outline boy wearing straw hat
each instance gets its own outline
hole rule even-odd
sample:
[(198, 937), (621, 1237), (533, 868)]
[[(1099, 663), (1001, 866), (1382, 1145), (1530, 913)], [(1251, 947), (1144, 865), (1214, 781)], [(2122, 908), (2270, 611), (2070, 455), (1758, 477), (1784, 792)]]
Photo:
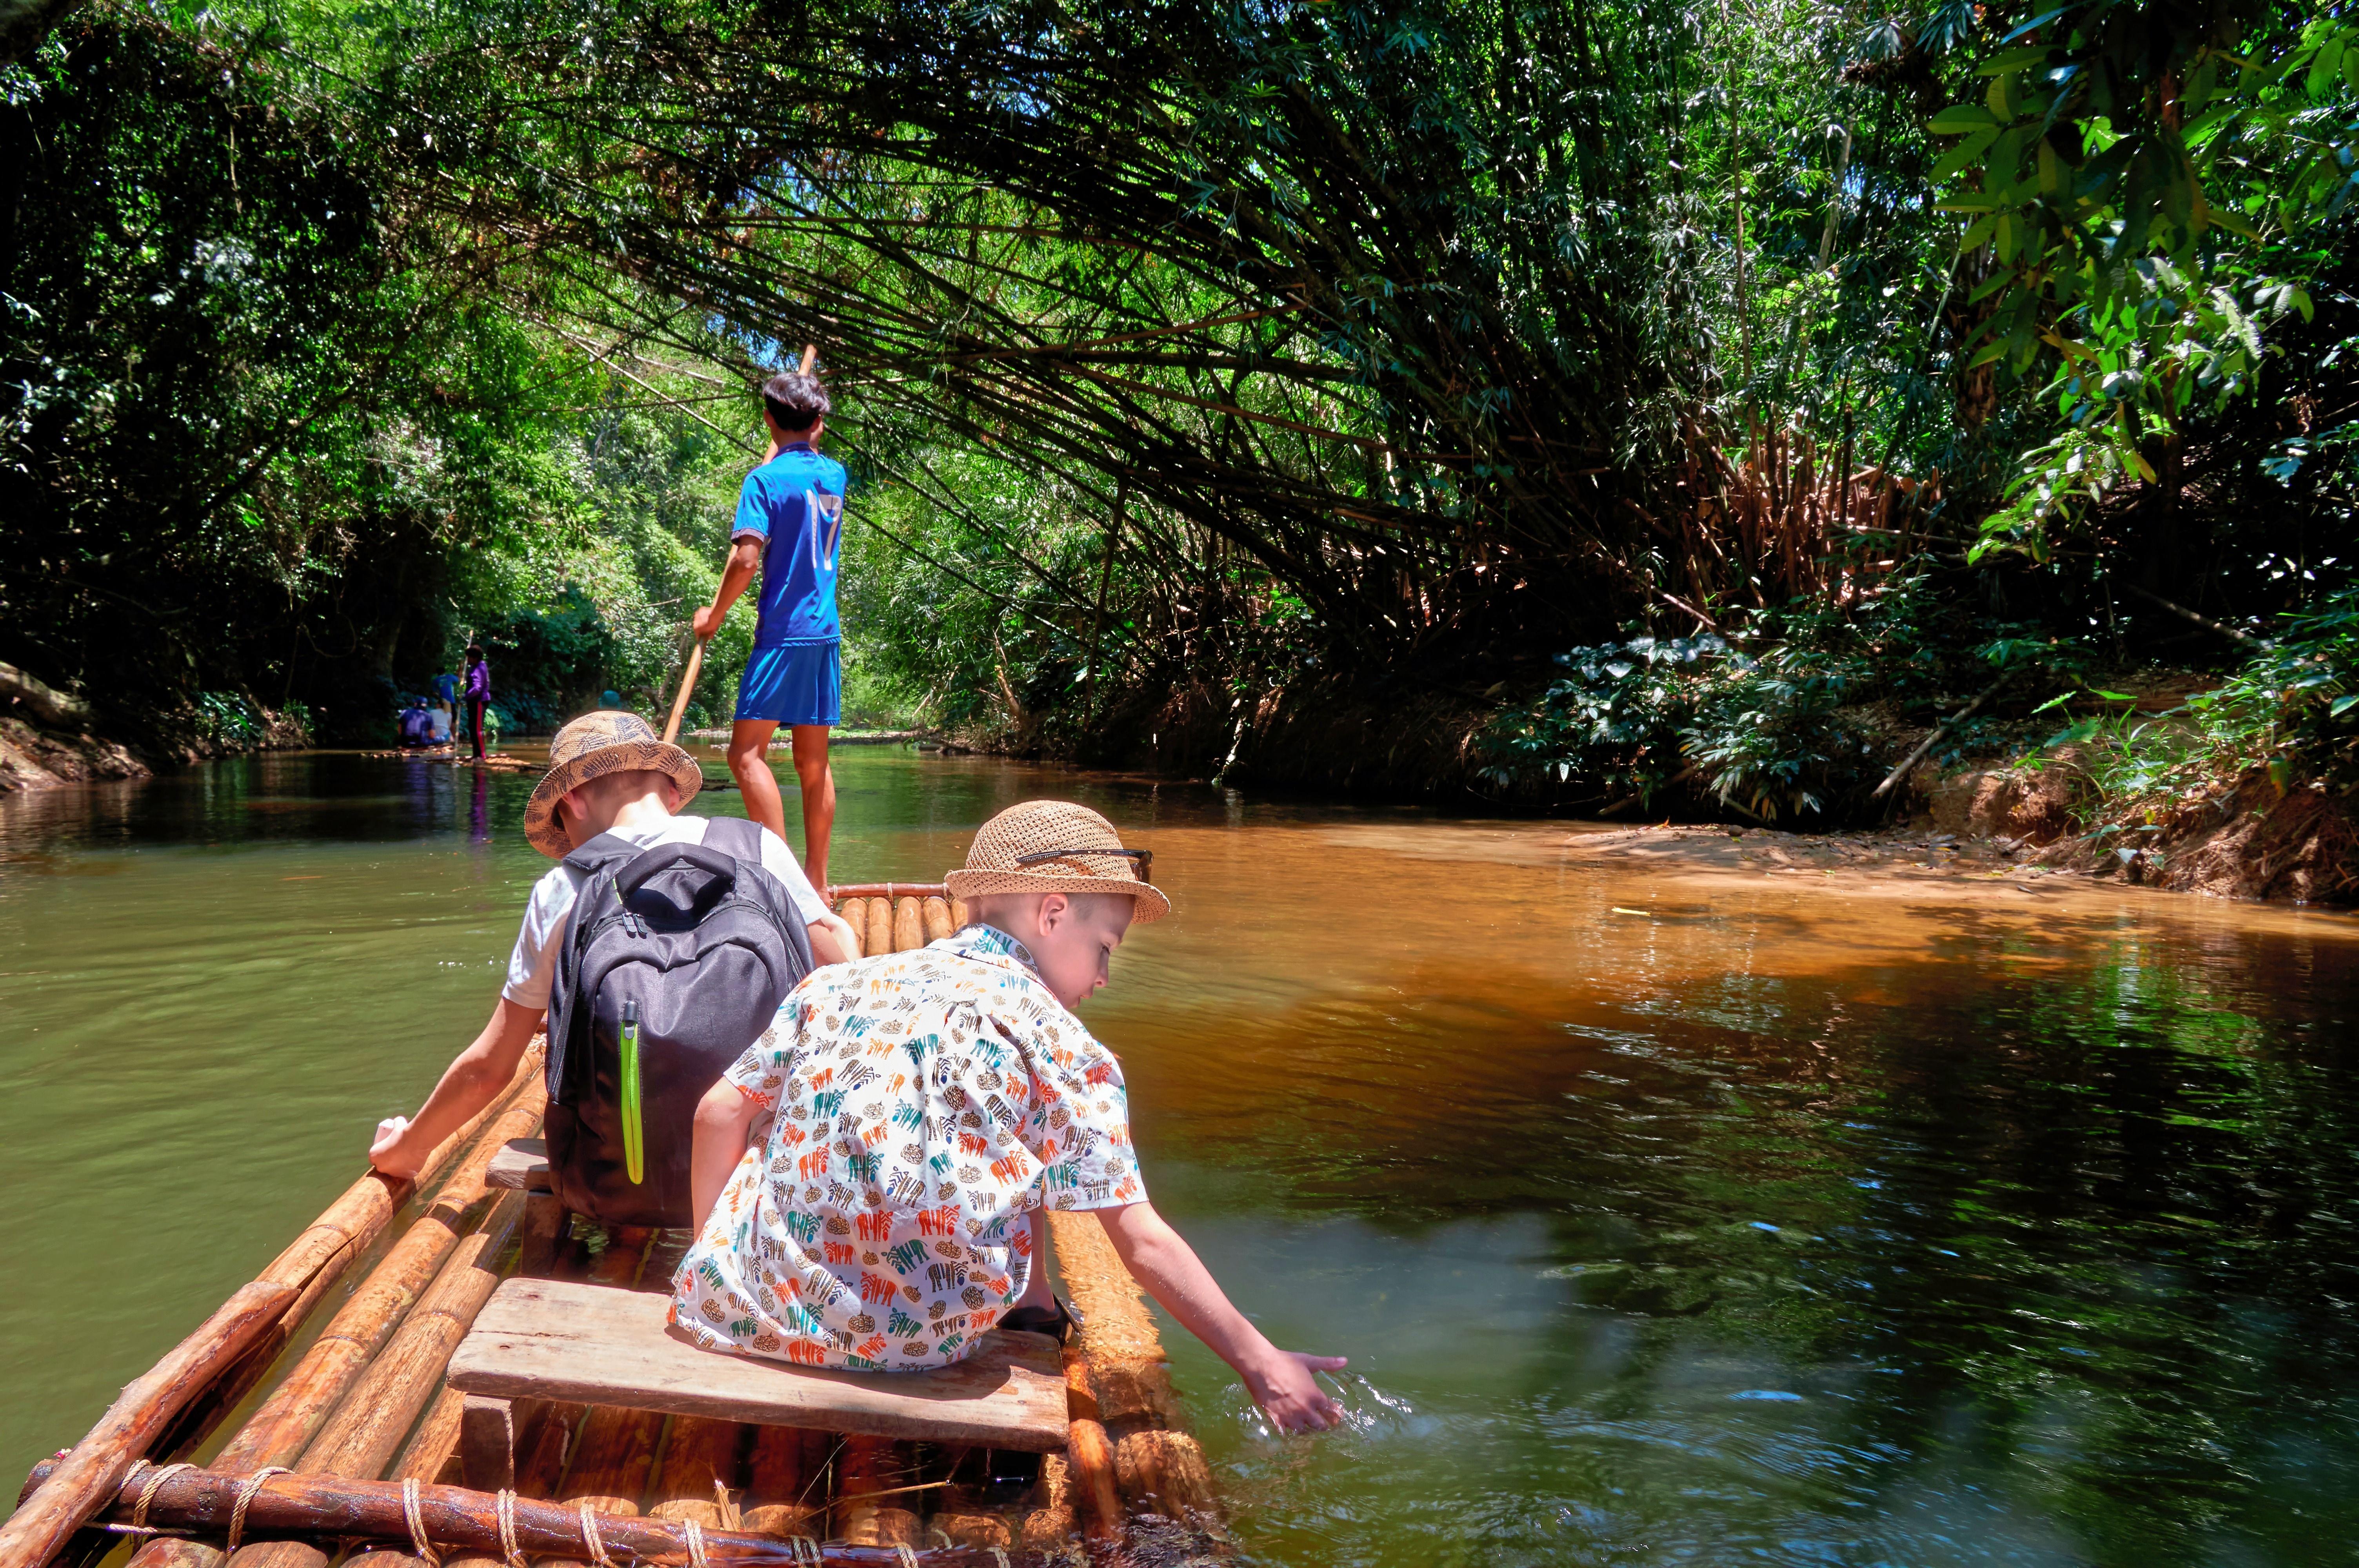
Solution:
[(1335, 1425), (1342, 1411), (1312, 1376), (1345, 1361), (1278, 1350), (1231, 1304), (1195, 1254), (1148, 1204), (1131, 1141), (1120, 1065), (1070, 1011), (1109, 981), (1109, 959), (1131, 925), (1162, 918), (1169, 903), (1145, 877), (1148, 852), (1126, 848), (1103, 816), (1072, 803), (1033, 800), (998, 814), (976, 836), (965, 867), (946, 879), (973, 915), (966, 928), (918, 951), (885, 955), (814, 973), (785, 1000), (770, 1030), (716, 1084), (698, 1108), (690, 1166), (693, 1207), (709, 1217), (674, 1279), (674, 1330), (707, 1348), (820, 1367), (903, 1371), (955, 1363), (996, 1325), (1060, 1334), (1070, 1325), (1042, 1271), (1043, 1209), (1095, 1212), (1126, 1266), (1168, 1311), (1231, 1365), (1277, 1426), (1299, 1432)]
[[(571, 720), (551, 740), (549, 770), (530, 796), (523, 821), (527, 838), (544, 855), (559, 860), (603, 834), (613, 834), (645, 849), (667, 843), (703, 843), (709, 819), (679, 814), (701, 788), (701, 770), (684, 750), (663, 741), (647, 721), (634, 713), (601, 710)], [(398, 1179), (413, 1176), (430, 1150), (482, 1109), (510, 1082), (526, 1049), (543, 1025), (561, 946), (587, 878), (562, 862), (539, 879), (528, 902), (501, 995), (484, 1031), (449, 1066), (416, 1118), (391, 1117), (380, 1123), (370, 1153), (375, 1168)], [(855, 949), (848, 925), (826, 908), (784, 841), (760, 829), (760, 866), (785, 889), (807, 927), (815, 963), (839, 964)]]

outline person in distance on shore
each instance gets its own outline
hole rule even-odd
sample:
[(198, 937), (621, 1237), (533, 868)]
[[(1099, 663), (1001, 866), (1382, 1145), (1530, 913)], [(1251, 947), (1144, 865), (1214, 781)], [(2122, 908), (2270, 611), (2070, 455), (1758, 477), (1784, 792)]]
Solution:
[[(608, 832), (646, 849), (667, 843), (703, 843), (709, 820), (679, 813), (701, 787), (701, 770), (684, 751), (661, 741), (657, 731), (636, 713), (600, 711), (571, 720), (550, 742), (550, 768), (527, 804), (524, 831), (536, 849), (557, 860)], [(451, 1063), (415, 1118), (390, 1117), (380, 1123), (369, 1153), (374, 1167), (389, 1176), (409, 1179), (441, 1141), (488, 1105), (509, 1084), (530, 1042), (543, 1027), (561, 946), (587, 878), (561, 863), (541, 877), (529, 899), (499, 999), (484, 1029)], [(856, 949), (848, 925), (826, 908), (782, 839), (761, 831), (760, 866), (783, 887), (806, 922), (813, 959), (818, 965), (839, 964)]]
[(709, 1090), (698, 1109), (690, 1160), (691, 1207), (707, 1217), (674, 1279), (671, 1325), (704, 1348), (813, 1366), (894, 1372), (956, 1363), (994, 1326), (1064, 1335), (1071, 1319), (1048, 1288), (1043, 1209), (1094, 1212), (1125, 1266), (1167, 1311), (1229, 1363), (1281, 1431), (1322, 1431), (1343, 1414), (1313, 1374), (1343, 1368), (1345, 1359), (1278, 1350), (1234, 1307), (1190, 1247), (1148, 1203), (1131, 1142), (1125, 1090), (1117, 1061), (1069, 1011), (1109, 982), (1109, 957), (1130, 926), (1161, 918), (1170, 907), (1103, 816), (1073, 803), (1034, 800), (1003, 811), (982, 828), (949, 888), (969, 903), (971, 924), (932, 945), (813, 973), (785, 1000), (770, 1030)]
[(732, 550), (716, 600), (693, 617), (694, 636), (710, 640), (759, 568), (762, 579), (754, 649), (743, 675), (727, 755), (749, 816), (784, 838), (783, 802), (766, 754), (777, 727), (788, 725), (801, 795), (805, 869), (812, 884), (825, 889), (836, 795), (828, 759), (830, 729), (841, 720), (841, 634), (835, 591), (846, 475), (843, 466), (816, 450), (832, 406), (821, 382), (810, 375), (782, 372), (761, 387), (763, 416), (771, 440), (767, 457), (745, 481), (732, 533)]

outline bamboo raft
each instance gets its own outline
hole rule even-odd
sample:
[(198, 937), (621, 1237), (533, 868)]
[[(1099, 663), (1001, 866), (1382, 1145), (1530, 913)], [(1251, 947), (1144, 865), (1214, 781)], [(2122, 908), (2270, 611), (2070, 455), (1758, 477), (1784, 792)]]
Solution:
[[(988, 1449), (920, 1428), (838, 1432), (549, 1399), (484, 1400), (449, 1385), (451, 1363), (493, 1298), (598, 1286), (663, 1294), (690, 1233), (585, 1226), (507, 1168), (539, 1130), (546, 1095), (538, 1043), (498, 1100), (435, 1152), (415, 1184), (364, 1174), (260, 1273), (125, 1391), (80, 1443), (37, 1467), (0, 1533), (0, 1568), (717, 1568), (806, 1563), (951, 1565), (1223, 1561), (1230, 1555), (1203, 1454), (1186, 1427), (1153, 1320), (1100, 1226), (1087, 1214), (1049, 1215), (1053, 1257), (1081, 1325), (1061, 1350), (1033, 1336), (1064, 1382), (1064, 1445), (1043, 1455), (1029, 1491), (993, 1481), (1006, 1465)], [(868, 955), (915, 948), (965, 924), (940, 883), (832, 887), (828, 896)], [(719, 1376), (747, 1363), (712, 1356)], [(774, 1381), (797, 1376), (759, 1363)]]

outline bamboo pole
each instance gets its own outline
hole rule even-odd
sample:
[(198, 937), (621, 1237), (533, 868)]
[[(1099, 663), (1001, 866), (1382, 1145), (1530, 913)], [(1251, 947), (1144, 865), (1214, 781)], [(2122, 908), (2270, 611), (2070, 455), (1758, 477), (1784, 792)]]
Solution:
[(1050, 1454), (1043, 1456), (1042, 1469), (1031, 1506), (1021, 1521), (1020, 1544), (1027, 1550), (1062, 1557), (1076, 1530), (1070, 1467), (1065, 1455)]
[(863, 934), (863, 951), (865, 956), (872, 957), (897, 951), (894, 936), (892, 903), (886, 898), (876, 898), (868, 901), (866, 912), (866, 928)]
[(904, 896), (895, 903), (893, 931), (895, 951), (907, 951), (924, 946), (927, 939), (919, 903), (916, 898)]
[[(369, 1481), (302, 1474), (279, 1474), (262, 1480), (198, 1469), (158, 1478), (147, 1514), (151, 1526), (211, 1533), (224, 1531), (241, 1497), (249, 1498), (244, 1530), (256, 1537), (297, 1535), (409, 1544), (413, 1540), (405, 1516), (403, 1486), (397, 1481)], [(497, 1498), (489, 1494), (452, 1487), (421, 1486), (418, 1489), (419, 1520), (437, 1550), (495, 1556), (501, 1548)], [(692, 1568), (687, 1524), (628, 1516), (597, 1518), (600, 1537), (610, 1554), (638, 1568)], [(516, 1543), (527, 1556), (585, 1552), (579, 1509), (571, 1505), (518, 1498), (512, 1510)], [(810, 1560), (810, 1547), (745, 1531), (703, 1530), (704, 1557), (716, 1568), (787, 1568)], [(821, 1563), (888, 1568), (905, 1561), (897, 1550), (830, 1543), (820, 1547)], [(998, 1562), (988, 1551), (937, 1548), (916, 1554), (926, 1568), (995, 1568)], [(128, 1521), (149, 1478), (144, 1475), (109, 1498), (103, 1510), (110, 1521)], [(1049, 1568), (1046, 1559), (1028, 1554), (1008, 1560), (1023, 1568)], [(38, 1465), (34, 1476), (45, 1481), (58, 1462)]]

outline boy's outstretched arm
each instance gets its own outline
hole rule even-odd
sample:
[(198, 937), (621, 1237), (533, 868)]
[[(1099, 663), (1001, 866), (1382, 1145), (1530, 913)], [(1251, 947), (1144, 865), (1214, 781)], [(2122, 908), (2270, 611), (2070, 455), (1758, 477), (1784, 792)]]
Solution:
[(1343, 1421), (1343, 1411), (1311, 1375), (1318, 1370), (1341, 1370), (1347, 1359), (1278, 1350), (1234, 1308), (1190, 1247), (1147, 1202), (1094, 1210), (1127, 1270), (1173, 1317), (1223, 1357), (1241, 1377), (1254, 1400), (1282, 1432), (1299, 1432), (1329, 1429)]
[(690, 1167), (691, 1206), (700, 1227), (709, 1219), (748, 1146), (750, 1130), (758, 1108), (756, 1102), (725, 1077), (713, 1085), (700, 1100), (693, 1120)]
[(752, 579), (762, 562), (763, 546), (758, 538), (745, 537), (734, 540), (714, 602), (693, 612), (690, 631), (699, 641), (709, 640), (716, 634), (729, 611)]
[(369, 1153), (373, 1166), (386, 1175), (405, 1180), (414, 1177), (426, 1159), (440, 1142), (489, 1104), (511, 1081), (528, 1044), (543, 1024), (544, 1010), (527, 1008), (502, 997), (483, 1032), (449, 1066), (415, 1119), (393, 1116), (380, 1122)]

